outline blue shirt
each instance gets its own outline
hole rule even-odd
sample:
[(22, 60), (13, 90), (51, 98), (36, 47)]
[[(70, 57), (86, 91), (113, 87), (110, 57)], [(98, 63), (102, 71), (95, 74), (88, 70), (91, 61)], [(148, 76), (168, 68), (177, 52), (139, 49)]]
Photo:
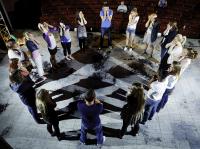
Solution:
[(27, 40), (26, 43), (26, 45), (28, 49), (31, 53), (35, 51), (36, 50), (38, 50), (38, 46), (32, 41), (31, 40)]
[(99, 116), (100, 114), (103, 110), (103, 105), (99, 103), (96, 103), (90, 106), (86, 105), (85, 101), (84, 100), (80, 100), (77, 105), (79, 111), (82, 117), (82, 121), (83, 125), (89, 129), (91, 129), (101, 124), (100, 118)]
[[(107, 17), (104, 21), (102, 20), (101, 24), (101, 28), (107, 28), (111, 27), (111, 22)], [(109, 16), (112, 16), (113, 14), (113, 12), (110, 8), (109, 10)], [(104, 16), (104, 13), (103, 8), (100, 12), (100, 16)]]

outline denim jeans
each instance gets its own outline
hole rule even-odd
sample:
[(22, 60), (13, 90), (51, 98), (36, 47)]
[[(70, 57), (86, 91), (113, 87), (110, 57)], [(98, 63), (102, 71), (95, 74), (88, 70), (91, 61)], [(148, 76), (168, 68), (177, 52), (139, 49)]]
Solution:
[(111, 28), (101, 28), (101, 34), (100, 43), (100, 47), (103, 48), (103, 44), (104, 36), (107, 32), (108, 35), (108, 46), (111, 46), (112, 45), (111, 36)]
[(81, 133), (80, 140), (82, 143), (86, 143), (87, 138), (87, 134), (88, 130), (94, 130), (96, 134), (97, 140), (97, 144), (103, 144), (103, 132), (101, 124), (100, 124), (97, 126), (93, 128), (88, 128), (83, 125), (83, 122), (81, 125)]
[(156, 112), (159, 112), (160, 110), (160, 109), (164, 108), (164, 107), (166, 104), (168, 100), (168, 96), (170, 95), (174, 88), (170, 89), (166, 89), (166, 91), (165, 91), (161, 100), (158, 105)]
[(36, 106), (29, 106), (27, 105), (29, 111), (32, 116), (36, 122), (40, 124), (43, 123), (44, 123), (40, 118), (37, 112), (37, 110)]
[(145, 105), (145, 110), (142, 122), (144, 125), (147, 120), (152, 120), (153, 117), (156, 111), (158, 105), (160, 101), (161, 100), (156, 101), (149, 98), (147, 98)]

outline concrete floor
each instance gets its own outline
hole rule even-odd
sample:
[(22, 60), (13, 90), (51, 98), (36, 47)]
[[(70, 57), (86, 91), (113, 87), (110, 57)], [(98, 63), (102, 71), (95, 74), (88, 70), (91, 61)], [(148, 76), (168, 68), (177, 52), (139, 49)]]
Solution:
[[(49, 74), (48, 79), (44, 83), (39, 85), (37, 89), (44, 88), (52, 91), (52, 97), (57, 103), (57, 109), (63, 108), (76, 99), (77, 95), (81, 95), (90, 88), (95, 88), (98, 98), (104, 103), (104, 110), (101, 116), (102, 123), (104, 127), (104, 132), (107, 137), (106, 141), (103, 147), (105, 149), (145, 149), (200, 149), (200, 94), (199, 90), (200, 82), (200, 69), (199, 58), (193, 61), (189, 68), (184, 72), (179, 81), (165, 108), (158, 114), (156, 114), (152, 121), (147, 122), (145, 126), (141, 125), (139, 136), (135, 137), (126, 134), (122, 140), (116, 137), (116, 132), (121, 128), (122, 124), (119, 114), (121, 108), (125, 102), (125, 95), (128, 88), (133, 82), (140, 82), (145, 83), (157, 68), (159, 59), (159, 51), (156, 51), (153, 59), (147, 57), (142, 55), (141, 45), (137, 46), (134, 52), (125, 52), (121, 49), (124, 44), (124, 37), (116, 37), (113, 42), (114, 48), (108, 57), (104, 56), (100, 64), (96, 59), (99, 55), (95, 50), (97, 45), (90, 43), (87, 54), (81, 54), (78, 50), (78, 44), (75, 33), (72, 33), (73, 38), (72, 43), (72, 48), (73, 56), (77, 59), (69, 62), (63, 60), (62, 50), (58, 51), (57, 57), (63, 67), (59, 71)], [(48, 134), (46, 130), (46, 125), (39, 125), (34, 122), (26, 107), (21, 102), (16, 94), (9, 89), (8, 84), (8, 59), (7, 56), (0, 62), (0, 103), (5, 108), (1, 108), (0, 119), (0, 134), (13, 148), (18, 149), (73, 149), (96, 148), (95, 145), (84, 146), (79, 144), (78, 136), (80, 128), (80, 115), (76, 113), (60, 121), (60, 129), (67, 135), (70, 140), (66, 139), (59, 142)], [(45, 43), (42, 38), (40, 33), (35, 32), (36, 37), (41, 43), (40, 47), (44, 63), (48, 64), (49, 56)], [(200, 46), (199, 40), (189, 40), (185, 46)], [(141, 43), (141, 39), (137, 38), (138, 43)], [(89, 38), (97, 38), (94, 36), (90, 35)], [(90, 138), (95, 138), (91, 134)], [(97, 62), (94, 66), (93, 62)]]

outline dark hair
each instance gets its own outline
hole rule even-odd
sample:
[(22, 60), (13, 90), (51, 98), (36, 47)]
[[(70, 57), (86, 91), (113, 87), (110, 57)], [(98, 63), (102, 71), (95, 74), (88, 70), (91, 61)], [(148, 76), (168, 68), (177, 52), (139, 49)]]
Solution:
[(94, 90), (92, 89), (91, 89), (86, 93), (85, 98), (85, 100), (89, 102), (91, 102), (95, 99), (96, 95)]
[(12, 73), (9, 75), (9, 79), (11, 83), (18, 83), (16, 84), (23, 83), (21, 82), (25, 79), (24, 78), (21, 74), (21, 70), (18, 69), (16, 70)]
[(8, 49), (12, 49), (14, 45), (16, 42), (14, 39), (9, 39), (6, 43), (6, 45)]

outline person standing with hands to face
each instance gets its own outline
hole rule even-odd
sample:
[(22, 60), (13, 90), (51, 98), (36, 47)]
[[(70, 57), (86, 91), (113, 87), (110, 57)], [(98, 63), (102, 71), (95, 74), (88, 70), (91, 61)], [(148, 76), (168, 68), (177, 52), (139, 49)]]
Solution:
[(82, 11), (79, 11), (77, 14), (77, 24), (78, 22), (77, 35), (78, 37), (80, 50), (83, 52), (85, 52), (86, 47), (85, 44), (87, 36), (87, 33), (85, 25), (87, 24), (87, 22)]
[(129, 20), (126, 31), (126, 45), (124, 49), (125, 52), (128, 48), (129, 45), (130, 48), (130, 53), (132, 50), (132, 48), (134, 40), (136, 28), (137, 24), (139, 20), (139, 17), (137, 12), (137, 8), (134, 8), (131, 12), (129, 16)]
[(111, 24), (113, 13), (113, 12), (109, 7), (108, 5), (107, 7), (107, 3), (104, 3), (104, 7), (103, 5), (101, 12), (100, 10), (101, 24), (101, 34), (100, 43), (100, 47), (99, 49), (103, 48), (103, 44), (104, 36), (107, 32), (108, 35), (108, 46), (111, 50), (112, 48), (111, 33)]
[(157, 20), (157, 14), (154, 13), (148, 16), (148, 20), (145, 25), (145, 26), (147, 29), (147, 30), (144, 37), (143, 41), (146, 45), (144, 52), (145, 54), (147, 53), (147, 49), (152, 48), (151, 54), (151, 58), (152, 57), (155, 45), (155, 42), (157, 38), (157, 34), (159, 30), (160, 26), (158, 21)]
[(62, 22), (60, 22), (59, 31), (61, 44), (63, 48), (63, 52), (66, 59), (67, 60), (73, 60), (73, 57), (71, 55), (71, 37), (69, 31), (70, 30), (69, 26), (66, 25)]
[(38, 27), (43, 34), (43, 37), (47, 44), (49, 53), (50, 53), (50, 62), (52, 66), (52, 67), (54, 70), (58, 68), (60, 66), (57, 63), (56, 59), (57, 47), (56, 41), (54, 36), (52, 32), (57, 31), (56, 28), (51, 25), (47, 24), (49, 23), (43, 22), (45, 23), (40, 23), (39, 22)]

